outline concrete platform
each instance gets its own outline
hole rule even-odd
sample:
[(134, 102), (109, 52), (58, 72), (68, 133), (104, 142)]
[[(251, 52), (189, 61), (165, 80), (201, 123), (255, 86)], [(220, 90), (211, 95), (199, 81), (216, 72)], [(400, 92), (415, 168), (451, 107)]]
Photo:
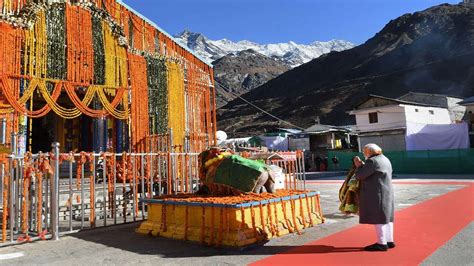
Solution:
[[(137, 223), (86, 231), (63, 237), (58, 242), (44, 241), (0, 249), (0, 264), (11, 265), (39, 264), (58, 265), (132, 264), (151, 265), (244, 265), (257, 262), (265, 264), (265, 260), (284, 253), (294, 264), (315, 264), (324, 257), (333, 254), (350, 258), (350, 262), (363, 265), (366, 252), (360, 251), (361, 245), (375, 243), (375, 235), (371, 226), (361, 226), (364, 233), (359, 233), (357, 241), (342, 237), (344, 246), (334, 246), (326, 238), (337, 239), (348, 231), (358, 226), (358, 217), (342, 215), (337, 211), (338, 203), (337, 196), (341, 181), (337, 180), (308, 183), (310, 188), (321, 192), (321, 205), (327, 219), (325, 224), (305, 230), (302, 235), (291, 234), (271, 240), (263, 245), (252, 247), (243, 251), (232, 249), (201, 246), (199, 244), (143, 235), (134, 232), (139, 224)], [(426, 237), (439, 234), (437, 232), (427, 231), (412, 232), (407, 229), (401, 230), (403, 219), (413, 223), (417, 220), (418, 212), (411, 213), (410, 209), (433, 200), (439, 201), (443, 196), (459, 192), (472, 182), (464, 180), (456, 180), (449, 176), (445, 176), (441, 179), (406, 179), (394, 181), (396, 205), (395, 241), (401, 241), (395, 250), (383, 254), (388, 261), (408, 265), (420, 264), (433, 265), (473, 265), (474, 259), (472, 253), (474, 249), (474, 225), (472, 221), (458, 230), (448, 239), (444, 238), (433, 247), (433, 252), (426, 255), (419, 262), (407, 261), (415, 257), (416, 250), (412, 248), (414, 243), (421, 245), (429, 244)], [(474, 207), (466, 212), (466, 204), (473, 204), (471, 195), (471, 201), (466, 200), (452, 203), (449, 207), (464, 216), (473, 215)], [(425, 215), (435, 221), (440, 218), (440, 213), (447, 211), (444, 207), (432, 210), (426, 209)], [(404, 209), (412, 214), (402, 219), (397, 218)], [(458, 220), (447, 217), (448, 221), (458, 222)], [(288, 260), (279, 260), (288, 266)], [(406, 235), (415, 237), (407, 239)]]

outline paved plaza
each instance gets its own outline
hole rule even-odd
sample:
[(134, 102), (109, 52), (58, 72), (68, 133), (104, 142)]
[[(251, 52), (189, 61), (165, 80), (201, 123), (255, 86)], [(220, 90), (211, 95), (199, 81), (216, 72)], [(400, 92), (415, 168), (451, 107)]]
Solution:
[(289, 235), (269, 241), (263, 245), (250, 247), (243, 250), (208, 247), (197, 244), (141, 235), (134, 232), (139, 224), (135, 223), (86, 231), (62, 237), (59, 241), (42, 241), (0, 248), (0, 264), (11, 265), (39, 264), (60, 265), (135, 264), (147, 265), (151, 264), (158, 265), (284, 265), (345, 265), (389, 264), (412, 265), (474, 265), (472, 250), (474, 250), (474, 176), (434, 176), (430, 179), (425, 175), (421, 180), (407, 175), (394, 180), (396, 205), (395, 224), (395, 240), (397, 247), (386, 252), (371, 253), (363, 251), (362, 247), (375, 242), (375, 235), (373, 227), (369, 225), (359, 225), (357, 216), (345, 216), (338, 212), (338, 191), (341, 184), (341, 178), (324, 178), (324, 180), (308, 180), (307, 188), (321, 192), (321, 204), (326, 220), (325, 224), (303, 231), (302, 235)]

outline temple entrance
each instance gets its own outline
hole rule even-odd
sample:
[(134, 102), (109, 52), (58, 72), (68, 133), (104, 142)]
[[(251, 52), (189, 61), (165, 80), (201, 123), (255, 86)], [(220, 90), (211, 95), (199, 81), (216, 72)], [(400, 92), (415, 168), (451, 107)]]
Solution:
[(113, 152), (122, 152), (128, 150), (128, 142), (126, 137), (127, 129), (126, 124), (119, 120), (111, 118), (93, 118), (83, 115), (74, 119), (65, 119), (58, 116), (52, 112), (41, 118), (28, 119), (28, 123), (32, 122), (31, 134), (28, 130), (27, 145), (27, 151), (30, 151), (31, 146), (31, 153), (46, 152), (51, 151), (51, 143), (55, 142), (59, 142), (61, 152), (67, 152), (71, 151), (75, 152), (86, 151), (102, 152), (106, 151)]
[(41, 118), (29, 119), (28, 123), (32, 122), (31, 133), (29, 132), (27, 143), (27, 149), (34, 153), (38, 153), (39, 151), (46, 152), (51, 150), (51, 143), (58, 141), (60, 144), (60, 150), (64, 152), (69, 151), (79, 152), (80, 151), (93, 151), (93, 122), (91, 118), (83, 115), (75, 119), (65, 119), (58, 116), (51, 111), (49, 114)]
[[(72, 119), (67, 119), (59, 116), (52, 110), (46, 115), (39, 118), (25, 118), (22, 123), (26, 136), (25, 140), (26, 151), (31, 151), (32, 153), (47, 152), (51, 150), (51, 143), (55, 142), (59, 142), (61, 152), (79, 152), (83, 151), (90, 152), (122, 152), (128, 150), (128, 128), (124, 122), (111, 116), (99, 117), (91, 117), (84, 114)], [(73, 110), (75, 106), (66, 93), (63, 90), (57, 100), (58, 104), (66, 109)], [(33, 101), (33, 110), (37, 110), (46, 105), (45, 100), (39, 95), (35, 95)], [(103, 108), (99, 101), (95, 99), (90, 103), (90, 107), (94, 109), (99, 110)], [(82, 101), (85, 96), (85, 90), (78, 89), (77, 94)], [(53, 89), (52, 85), (49, 89)]]

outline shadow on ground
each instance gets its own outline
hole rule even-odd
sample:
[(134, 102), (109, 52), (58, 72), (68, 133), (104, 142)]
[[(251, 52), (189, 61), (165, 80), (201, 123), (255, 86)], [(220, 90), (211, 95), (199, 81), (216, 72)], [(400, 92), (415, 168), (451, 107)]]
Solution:
[(72, 237), (118, 249), (144, 255), (154, 255), (167, 258), (206, 257), (229, 255), (272, 255), (280, 253), (293, 254), (305, 254), (353, 252), (359, 252), (363, 251), (363, 247), (338, 247), (322, 245), (291, 246), (287, 245), (255, 245), (244, 249), (232, 248), (203, 246), (197, 243), (149, 236), (136, 233), (134, 231), (139, 225), (138, 223), (80, 232), (72, 235)]

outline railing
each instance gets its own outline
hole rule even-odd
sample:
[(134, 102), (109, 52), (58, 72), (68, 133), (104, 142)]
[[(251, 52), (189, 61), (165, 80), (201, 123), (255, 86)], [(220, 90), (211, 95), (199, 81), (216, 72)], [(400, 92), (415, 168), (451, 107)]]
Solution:
[(2, 182), (1, 197), (2, 221), (1, 226), (2, 242), (9, 244), (43, 238), (58, 239), (59, 235), (98, 227), (138, 221), (146, 219), (146, 206), (138, 200), (142, 198), (149, 198), (164, 194), (191, 193), (198, 189), (198, 153), (125, 153), (121, 154), (103, 153), (71, 153), (59, 154), (59, 144), (53, 144), (53, 152), (34, 154), (2, 156), (0, 176)]
[[(199, 189), (199, 170), (198, 153), (157, 152), (143, 153), (59, 153), (59, 143), (54, 143), (50, 153), (26, 154), (21, 156), (14, 154), (0, 156), (0, 180), (2, 185), (0, 190), (1, 234), (2, 245), (11, 244), (38, 239), (58, 239), (60, 235), (88, 229), (144, 220), (147, 216), (147, 206), (139, 200), (165, 194), (192, 193)], [(277, 160), (270, 158), (266, 163), (282, 167), (285, 178), (285, 189), (305, 189), (305, 179), (303, 155), (301, 151), (296, 152), (280, 153)]]
[(279, 167), (283, 170), (284, 178), (285, 176), (284, 185), (285, 189), (306, 190), (306, 178), (305, 169), (304, 150), (296, 150), (298, 151), (290, 152), (242, 152), (241, 155), (247, 158), (259, 158), (264, 159), (266, 164), (270, 165), (274, 165)]

